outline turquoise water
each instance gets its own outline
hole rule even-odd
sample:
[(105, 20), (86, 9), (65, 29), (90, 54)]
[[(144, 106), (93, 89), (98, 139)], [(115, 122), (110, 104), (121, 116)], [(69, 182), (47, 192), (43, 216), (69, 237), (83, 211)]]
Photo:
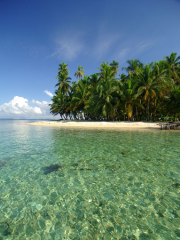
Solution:
[[(76, 240), (115, 239), (141, 239), (180, 239), (180, 131), (164, 131), (156, 130), (152, 131), (98, 130), (91, 130), (44, 127), (27, 125), (27, 121), (6, 121), (0, 120), (0, 239), (34, 239), (72, 239)], [(60, 165), (59, 170), (46, 174), (45, 168), (56, 164)]]

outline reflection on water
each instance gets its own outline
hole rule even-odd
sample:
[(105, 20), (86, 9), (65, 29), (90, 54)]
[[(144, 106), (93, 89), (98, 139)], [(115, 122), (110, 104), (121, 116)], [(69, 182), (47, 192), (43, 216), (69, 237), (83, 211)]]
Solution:
[[(179, 148), (180, 136), (177, 132), (160, 131), (98, 130), (64, 129), (26, 125), (23, 121), (0, 122), (0, 226), (0, 239), (112, 239), (180, 239), (180, 177), (179, 173), (180, 167), (180, 152)], [(46, 169), (49, 174), (44, 174)]]

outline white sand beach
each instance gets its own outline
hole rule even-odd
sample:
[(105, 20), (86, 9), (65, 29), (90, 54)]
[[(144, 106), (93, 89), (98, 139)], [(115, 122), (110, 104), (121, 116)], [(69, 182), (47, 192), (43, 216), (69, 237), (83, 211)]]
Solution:
[(140, 122), (123, 122), (125, 121), (119, 122), (100, 122), (82, 121), (77, 121), (63, 120), (61, 121), (45, 121), (29, 123), (31, 125), (39, 126), (66, 127), (92, 128), (127, 128), (150, 129), (160, 129), (160, 124), (158, 123)]

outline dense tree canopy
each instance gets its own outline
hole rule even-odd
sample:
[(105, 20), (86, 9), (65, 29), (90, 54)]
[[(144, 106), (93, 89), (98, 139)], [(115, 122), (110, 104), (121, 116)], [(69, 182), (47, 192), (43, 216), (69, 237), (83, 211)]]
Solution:
[(119, 74), (119, 63), (115, 60), (108, 64), (108, 62), (103, 62), (98, 69), (97, 73), (93, 73), (92, 75), (85, 75), (83, 67), (78, 65), (78, 69), (74, 74), (78, 80), (71, 82), (71, 78), (69, 76), (68, 64), (65, 63), (59, 64), (58, 73), (58, 83), (54, 86), (58, 87), (55, 92), (50, 105), (50, 110), (53, 115), (60, 114), (61, 118), (96, 120), (115, 120), (150, 121), (163, 120), (168, 117), (174, 120), (180, 117), (180, 56), (177, 56), (177, 53), (171, 53), (171, 54), (158, 62), (153, 62), (147, 65), (136, 59), (127, 61), (128, 66), (121, 69), (126, 72)]

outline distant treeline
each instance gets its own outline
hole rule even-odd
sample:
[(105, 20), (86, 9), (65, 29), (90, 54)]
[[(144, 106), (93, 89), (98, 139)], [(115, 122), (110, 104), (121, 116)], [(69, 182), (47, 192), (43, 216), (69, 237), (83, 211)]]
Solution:
[(50, 105), (50, 112), (54, 115), (60, 114), (60, 117), (66, 119), (76, 119), (117, 121), (121, 120), (144, 121), (155, 121), (160, 119), (164, 120), (167, 118), (173, 120), (180, 117), (180, 56), (173, 52), (170, 56), (167, 56), (158, 62), (153, 62), (147, 65), (136, 59), (127, 61), (128, 66), (122, 68), (126, 73), (119, 74), (119, 64), (116, 60), (111, 63), (103, 62), (98, 69), (97, 67), (98, 72), (91, 75), (85, 75), (84, 70), (82, 66), (78, 66), (78, 70), (74, 74), (78, 81), (71, 81), (69, 75), (68, 64), (65, 63), (59, 64), (58, 73), (57, 78), (59, 82), (55, 85), (57, 89)]

